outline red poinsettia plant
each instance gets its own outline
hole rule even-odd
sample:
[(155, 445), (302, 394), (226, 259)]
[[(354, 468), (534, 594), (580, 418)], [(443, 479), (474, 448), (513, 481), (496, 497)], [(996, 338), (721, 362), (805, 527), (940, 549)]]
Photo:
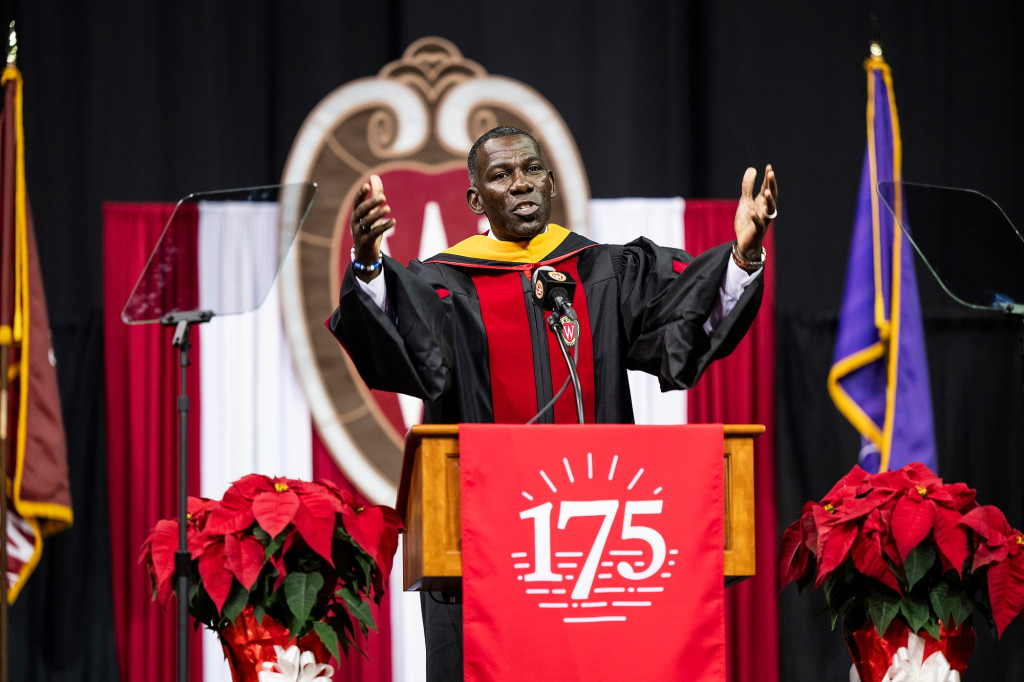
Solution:
[[(235, 621), (246, 607), (251, 607), (258, 622), (268, 617), (285, 626), (293, 638), (314, 634), (337, 659), (354, 643), (355, 626), (365, 634), (375, 627), (369, 601), (381, 603), (402, 526), (396, 511), (384, 506), (357, 506), (351, 493), (326, 480), (313, 482), (251, 474), (235, 482), (219, 501), (193, 497), (188, 498), (187, 542), (190, 559), (188, 611), (197, 621), (219, 632)], [(154, 598), (166, 606), (174, 592), (174, 564), (179, 540), (177, 519), (159, 520), (142, 547), (140, 559), (151, 575)]]
[(795, 580), (801, 589), (809, 584), (823, 589), (834, 627), (839, 618), (872, 623), (882, 636), (895, 618), (902, 619), (915, 634), (925, 630), (938, 640), (941, 626), (950, 629), (970, 620), (975, 613), (983, 617), (997, 638), (1024, 608), (1024, 534), (1012, 528), (998, 507), (978, 505), (974, 490), (961, 483), (946, 484), (922, 463), (912, 463), (898, 470), (871, 475), (857, 466), (839, 481), (820, 502), (807, 502), (799, 519), (786, 528), (781, 544), (780, 573), (782, 588)]

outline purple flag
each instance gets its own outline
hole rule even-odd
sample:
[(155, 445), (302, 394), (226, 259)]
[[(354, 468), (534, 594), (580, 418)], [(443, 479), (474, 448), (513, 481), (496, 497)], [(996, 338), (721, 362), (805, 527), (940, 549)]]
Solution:
[(875, 190), (880, 181), (895, 181), (895, 211), (902, 216), (900, 135), (889, 67), (881, 57), (872, 57), (865, 62), (868, 77), (867, 142), (834, 357), (828, 381), (829, 394), (842, 414), (858, 429), (863, 439), (859, 465), (872, 472), (896, 469), (917, 460), (937, 471), (929, 379), (912, 246)]

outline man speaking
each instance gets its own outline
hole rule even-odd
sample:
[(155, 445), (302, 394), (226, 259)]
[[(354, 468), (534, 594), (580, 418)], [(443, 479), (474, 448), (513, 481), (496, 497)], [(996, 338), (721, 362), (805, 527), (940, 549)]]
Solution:
[[(395, 226), (379, 177), (372, 176), (357, 193), (350, 223), (354, 245), (329, 327), (348, 352), (365, 383), (373, 389), (409, 394), (425, 400), (425, 423), (577, 423), (579, 410), (571, 400), (550, 401), (570, 376), (560, 346), (546, 323), (550, 313), (535, 303), (535, 271), (544, 266), (576, 283), (571, 305), (577, 319), (563, 319), (576, 356), (582, 411), (586, 423), (633, 423), (633, 414), (626, 370), (641, 370), (658, 377), (662, 391), (690, 388), (711, 362), (732, 352), (751, 324), (762, 299), (765, 253), (762, 245), (769, 223), (777, 214), (777, 182), (769, 165), (757, 194), (753, 193), (757, 171), (747, 168), (735, 219), (736, 241), (715, 247), (695, 258), (681, 250), (660, 247), (644, 237), (624, 245), (601, 245), (548, 221), (557, 183), (537, 141), (523, 130), (501, 125), (477, 139), (468, 156), (469, 187), (466, 197), (471, 211), (488, 219), (490, 234), (470, 237), (434, 257), (404, 266), (380, 252), (381, 236)], [(462, 610), (458, 595), (423, 594), (428, 681), (462, 680)]]

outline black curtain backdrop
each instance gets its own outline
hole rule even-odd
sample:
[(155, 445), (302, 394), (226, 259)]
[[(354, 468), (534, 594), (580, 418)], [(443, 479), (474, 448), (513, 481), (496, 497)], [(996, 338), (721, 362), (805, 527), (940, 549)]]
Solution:
[(46, 540), (41, 560), (10, 611), (10, 682), (117, 682), (118, 672), (114, 636), (107, 487), (105, 405), (103, 362), (103, 320), (101, 314), (91, 313), (52, 322), (55, 353), (59, 359), (59, 384), (67, 441), (74, 523), (71, 529)]
[[(303, 119), (331, 90), (355, 78), (372, 75), (419, 37), (439, 34), (491, 72), (526, 82), (555, 105), (576, 137), (594, 197), (735, 197), (744, 167), (773, 163), (780, 181), (780, 212), (770, 264), (777, 269), (779, 511), (782, 524), (794, 519), (805, 499), (819, 498), (856, 461), (857, 437), (832, 406), (825, 390), (865, 141), (866, 58), (874, 13), (893, 76), (903, 136), (904, 179), (979, 189), (997, 200), (1017, 224), (1024, 223), (1019, 160), (1024, 157), (1024, 46), (1019, 39), (1024, 4), (1002, 0), (907, 0), (795, 3), (575, 0), (502, 4), (467, 0), (299, 1), (63, 2), (6, 2), (4, 16), (18, 19), (19, 65), (24, 75), (28, 182), (59, 358), (71, 446), (75, 527), (47, 543), (44, 561), (14, 607), (13, 667), (19, 680), (114, 679), (98, 662), (113, 639), (103, 574), (84, 567), (74, 583), (62, 571), (103, 558), (104, 529), (101, 346), (90, 340), (102, 304), (101, 206), (102, 201), (172, 201), (191, 192), (277, 182)], [(942, 476), (976, 486), (981, 501), (1001, 506), (1014, 526), (1024, 527), (1020, 320), (958, 308), (919, 267)], [(829, 630), (820, 594), (782, 593), (783, 680), (845, 680), (849, 665), (839, 634)], [(1024, 679), (1023, 625), (1015, 623), (998, 644), (983, 632), (967, 679)], [(74, 647), (53, 647), (55, 619), (86, 608), (95, 659)], [(959, 225), (936, 226), (955, 240)]]

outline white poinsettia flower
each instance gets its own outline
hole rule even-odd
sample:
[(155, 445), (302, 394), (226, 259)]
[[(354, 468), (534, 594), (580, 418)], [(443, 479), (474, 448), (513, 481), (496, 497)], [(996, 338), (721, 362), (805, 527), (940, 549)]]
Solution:
[[(924, 640), (913, 633), (909, 633), (907, 647), (899, 648), (893, 658), (892, 664), (880, 682), (960, 682), (960, 673), (952, 669), (941, 651), (936, 651), (924, 661)], [(860, 678), (854, 665), (850, 672), (850, 682), (861, 682)]]
[(275, 651), (277, 655), (277, 662), (266, 662), (262, 664), (263, 670), (258, 673), (259, 682), (314, 682), (318, 680), (331, 680), (334, 673), (333, 667), (327, 664), (317, 663), (313, 653), (309, 651), (301, 651), (298, 646), (294, 645), (285, 650), (280, 646), (275, 645)]

